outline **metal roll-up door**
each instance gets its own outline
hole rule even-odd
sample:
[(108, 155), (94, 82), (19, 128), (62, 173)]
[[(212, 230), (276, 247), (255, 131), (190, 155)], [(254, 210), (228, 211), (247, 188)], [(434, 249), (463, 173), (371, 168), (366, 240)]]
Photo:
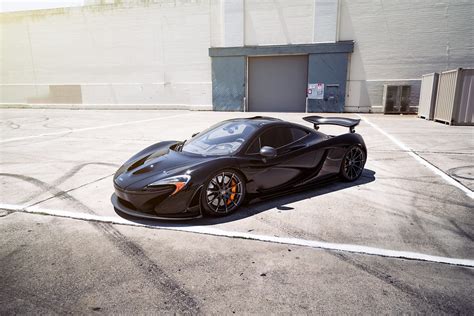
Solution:
[(248, 110), (254, 112), (305, 112), (306, 108), (306, 99), (308, 60), (308, 55), (297, 55), (293, 56), (279, 56), (257, 57), (249, 57), (248, 64)]

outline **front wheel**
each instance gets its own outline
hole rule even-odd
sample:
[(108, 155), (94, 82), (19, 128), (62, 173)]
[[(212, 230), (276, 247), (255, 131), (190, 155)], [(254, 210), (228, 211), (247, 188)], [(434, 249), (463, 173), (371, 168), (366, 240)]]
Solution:
[(203, 210), (206, 214), (213, 216), (224, 216), (233, 213), (243, 202), (245, 195), (245, 184), (243, 180), (243, 176), (232, 170), (223, 170), (213, 175), (204, 184), (201, 198)]
[(358, 145), (354, 145), (348, 149), (344, 156), (341, 166), (340, 175), (343, 180), (348, 181), (354, 181), (358, 179), (361, 175), (366, 161), (366, 154), (362, 148)]

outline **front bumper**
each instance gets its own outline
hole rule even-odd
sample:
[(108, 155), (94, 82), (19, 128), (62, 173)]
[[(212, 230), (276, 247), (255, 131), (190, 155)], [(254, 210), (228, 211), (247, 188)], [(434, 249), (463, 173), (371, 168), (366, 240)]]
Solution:
[(131, 216), (148, 219), (169, 220), (187, 220), (201, 218), (202, 216), (201, 212), (193, 213), (168, 214), (160, 215), (156, 215), (149, 213), (142, 212), (132, 209), (121, 203), (119, 199), (115, 193), (111, 197), (111, 201), (115, 209), (121, 212)]
[(171, 195), (175, 188), (165, 188), (153, 191), (133, 191), (125, 190), (115, 185), (115, 192), (112, 196), (111, 201), (115, 208), (120, 211), (129, 215), (137, 217), (153, 219), (171, 219), (182, 220), (202, 217), (201, 213), (199, 199), (200, 190), (185, 189), (173, 195)]

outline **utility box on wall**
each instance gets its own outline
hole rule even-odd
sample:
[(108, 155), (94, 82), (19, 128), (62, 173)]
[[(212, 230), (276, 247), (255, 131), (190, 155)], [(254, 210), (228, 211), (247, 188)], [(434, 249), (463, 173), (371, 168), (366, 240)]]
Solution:
[(383, 96), (383, 103), (384, 114), (393, 114), (412, 113), (410, 110), (410, 102), (411, 86), (407, 85), (384, 85)]

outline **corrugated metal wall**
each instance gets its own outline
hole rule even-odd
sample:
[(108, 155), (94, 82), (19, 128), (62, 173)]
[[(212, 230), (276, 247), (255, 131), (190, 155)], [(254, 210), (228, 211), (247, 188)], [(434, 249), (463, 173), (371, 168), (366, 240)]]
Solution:
[(433, 119), (435, 106), (438, 81), (439, 73), (432, 73), (428, 74), (422, 76), (422, 80), (420, 92), (420, 98), (418, 112), (418, 116), (425, 119), (432, 120)]
[(460, 88), (461, 92), (459, 98), (459, 106), (458, 110), (455, 114), (455, 119), (457, 124), (468, 125), (472, 125), (474, 122), (474, 69), (462, 69), (462, 80)]
[(434, 119), (443, 122), (450, 124), (463, 125), (470, 125), (474, 123), (473, 113), (474, 109), (474, 69), (464, 69), (458, 68), (458, 69), (447, 71), (440, 74), (438, 88), (435, 112)]
[(435, 112), (434, 119), (440, 121), (445, 122), (451, 124), (453, 116), (454, 103), (455, 99), (456, 85), (459, 73), (457, 69), (455, 70), (447, 71), (440, 74), (437, 96)]

